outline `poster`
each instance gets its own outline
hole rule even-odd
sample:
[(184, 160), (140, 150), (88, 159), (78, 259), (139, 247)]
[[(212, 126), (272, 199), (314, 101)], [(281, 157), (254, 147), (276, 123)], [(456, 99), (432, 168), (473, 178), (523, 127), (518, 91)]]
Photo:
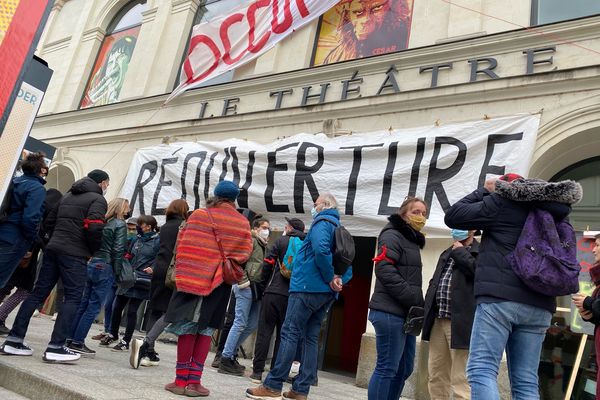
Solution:
[[(594, 265), (594, 259), (593, 248), (595, 244), (594, 236), (600, 232), (577, 232), (577, 258), (580, 262), (581, 270), (579, 276), (580, 292), (587, 296), (591, 295), (595, 287), (590, 277), (589, 270)], [(575, 305), (571, 301), (571, 329), (573, 332), (585, 334), (592, 336), (594, 335), (594, 325), (588, 322), (583, 321)]]
[(225, 179), (234, 181), (243, 190), (238, 202), (239, 207), (249, 208), (268, 217), (274, 227), (282, 228), (286, 217), (298, 217), (308, 224), (311, 220), (310, 210), (320, 193), (328, 192), (336, 196), (343, 223), (354, 236), (375, 237), (408, 195), (422, 197), (431, 207), (425, 231), (430, 236), (447, 236), (449, 230), (444, 223), (444, 211), (468, 193), (482, 186), (486, 178), (512, 172), (527, 176), (537, 137), (539, 115), (522, 115), (439, 126), (431, 126), (389, 131), (379, 131), (331, 138), (323, 134), (299, 134), (266, 144), (234, 138), (217, 142), (188, 142), (167, 144), (139, 149), (135, 154), (120, 197), (128, 198), (134, 215), (149, 214), (156, 216), (162, 222), (165, 209), (172, 200), (185, 198), (191, 209), (203, 207), (218, 181)]
[(111, 104), (120, 101), (120, 94), (128, 68), (137, 40), (138, 35), (141, 28), (139, 25), (135, 27), (118, 32), (105, 37), (102, 46), (91, 74), (91, 78), (85, 91), (85, 94), (81, 103), (81, 108), (85, 108), (102, 105)]
[(413, 0), (342, 0), (322, 17), (315, 48), (313, 65), (320, 65), (355, 59), (404, 50), (408, 47), (412, 20)]

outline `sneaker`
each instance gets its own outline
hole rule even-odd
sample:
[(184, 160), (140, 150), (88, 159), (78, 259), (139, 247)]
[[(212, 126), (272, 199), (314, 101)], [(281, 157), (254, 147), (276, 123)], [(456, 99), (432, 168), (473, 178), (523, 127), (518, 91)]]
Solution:
[(281, 392), (274, 391), (269, 389), (262, 385), (246, 390), (246, 397), (252, 399), (258, 400), (281, 399)]
[(3, 321), (1, 322), (0, 323), (0, 336), (5, 336), (9, 334), (10, 330), (10, 329), (6, 327), (4, 321)]
[(34, 311), (34, 312), (32, 316), (33, 318), (37, 318), (40, 317), (40, 313), (38, 309), (37, 309), (35, 310)]
[(66, 346), (68, 349), (76, 353), (81, 354), (82, 357), (93, 357), (96, 355), (96, 351), (93, 350), (88, 348), (85, 344), (85, 343), (80, 344), (71, 342), (71, 343)]
[(108, 334), (100, 341), (99, 345), (104, 347), (108, 347), (109, 346), (113, 343), (117, 341), (111, 334)]
[(129, 344), (123, 340), (121, 340), (118, 344), (114, 346), (111, 350), (117, 352), (121, 352), (128, 351), (129, 349)]
[(284, 392), (283, 395), (283, 399), (286, 400), (307, 400), (307, 395), (300, 394), (293, 391), (294, 390), (289, 390), (288, 392)]
[(222, 357), (220, 361), (220, 365), (218, 371), (220, 373), (232, 375), (237, 376), (243, 376), (244, 372), (244, 370), (237, 366), (234, 360), (226, 358), (227, 357)]
[(299, 373), (300, 367), (300, 362), (296, 361), (294, 361), (290, 369), (289, 375), (296, 375)]
[(252, 383), (257, 384), (261, 384), (262, 382), (262, 373), (257, 372), (253, 372), (250, 376), (249, 378)]
[(158, 366), (160, 361), (158, 355), (159, 354), (154, 351), (149, 351), (146, 357), (142, 358), (140, 365), (146, 367)]
[(43, 355), (43, 359), (45, 362), (56, 363), (71, 363), (76, 361), (80, 359), (81, 355), (76, 353), (65, 347), (62, 347), (57, 349), (51, 348), (47, 348)]
[(98, 334), (91, 337), (93, 338), (90, 339), (95, 340), (101, 340), (105, 338), (105, 337), (109, 335), (109, 334), (105, 332), (102, 332)]
[(146, 356), (148, 345), (144, 340), (138, 339), (133, 339), (131, 346), (131, 351), (129, 361), (132, 368), (137, 369), (139, 368), (141, 360)]
[(189, 397), (204, 397), (209, 396), (210, 392), (209, 390), (198, 383), (199, 384), (190, 384), (186, 386), (184, 390), (184, 394)]
[(214, 359), (211, 365), (212, 368), (214, 368), (218, 369), (220, 365), (221, 356), (220, 354), (216, 354)]
[(237, 358), (233, 358), (235, 359), (233, 360), (236, 366), (243, 371), (247, 370), (246, 369), (246, 366), (242, 365), (243, 364), (240, 364)]
[(1, 347), (0, 345), (0, 353), (8, 355), (25, 356), (31, 356), (33, 353), (33, 349), (29, 348), (26, 343), (19, 343), (11, 341), (5, 341)]
[(178, 386), (173, 382), (170, 383), (164, 386), (164, 389), (174, 394), (179, 395), (184, 395), (185, 393), (185, 387)]

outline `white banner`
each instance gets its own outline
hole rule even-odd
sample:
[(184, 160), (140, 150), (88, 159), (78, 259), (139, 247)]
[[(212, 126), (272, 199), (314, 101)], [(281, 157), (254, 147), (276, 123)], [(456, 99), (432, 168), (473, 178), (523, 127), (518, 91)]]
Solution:
[(120, 196), (130, 199), (134, 215), (144, 214), (161, 215), (172, 200), (185, 197), (191, 208), (202, 207), (216, 184), (223, 179), (234, 180), (243, 190), (237, 204), (265, 215), (276, 229), (284, 226), (284, 217), (297, 216), (309, 224), (312, 205), (319, 193), (330, 192), (337, 198), (343, 223), (354, 236), (376, 236), (385, 224), (387, 216), (395, 212), (407, 195), (420, 196), (431, 206), (426, 231), (429, 235), (447, 235), (448, 229), (443, 223), (444, 210), (468, 193), (481, 186), (486, 178), (510, 172), (527, 175), (534, 150), (540, 116), (521, 115), (442, 126), (375, 132), (330, 138), (322, 134), (299, 134), (267, 145), (238, 139), (215, 142), (177, 143), (140, 149), (135, 155)]
[(287, 36), (318, 17), (337, 4), (339, 0), (257, 0), (250, 3), (245, 2), (225, 14), (221, 14), (194, 27), (191, 35), (188, 55), (182, 67), (179, 86), (173, 91), (167, 100), (167, 103), (189, 89), (197, 87), (203, 82), (236, 68), (256, 58), (270, 49)]

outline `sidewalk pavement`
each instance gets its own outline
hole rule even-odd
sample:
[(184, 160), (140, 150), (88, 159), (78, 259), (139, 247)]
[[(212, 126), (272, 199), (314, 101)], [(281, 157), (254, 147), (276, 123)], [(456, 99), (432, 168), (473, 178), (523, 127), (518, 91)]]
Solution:
[[(86, 344), (98, 352), (94, 358), (83, 358), (74, 365), (50, 364), (42, 362), (42, 355), (51, 334), (53, 323), (48, 316), (32, 318), (26, 341), (34, 350), (33, 357), (0, 356), (0, 398), (22, 400), (22, 396), (32, 399), (56, 400), (103, 399), (119, 400), (176, 399), (180, 400), (186, 397), (173, 395), (162, 388), (165, 384), (173, 381), (175, 373), (176, 345), (157, 343), (156, 348), (161, 360), (159, 366), (137, 369), (132, 369), (129, 364), (129, 352), (114, 352), (109, 348), (102, 348), (88, 337)], [(244, 400), (246, 388), (255, 386), (247, 377), (251, 371), (251, 360), (240, 360), (246, 367), (246, 377), (236, 377), (219, 373), (209, 365), (215, 355), (211, 353), (208, 357), (202, 380), (203, 385), (211, 391), (210, 399)], [(367, 391), (355, 386), (352, 378), (319, 371), (319, 386), (311, 388), (310, 399), (339, 399), (350, 400), (367, 398)], [(89, 336), (93, 336), (101, 329), (100, 325), (93, 325)], [(12, 326), (12, 320), (8, 320), (7, 326)], [(285, 384), (284, 391), (290, 385)]]

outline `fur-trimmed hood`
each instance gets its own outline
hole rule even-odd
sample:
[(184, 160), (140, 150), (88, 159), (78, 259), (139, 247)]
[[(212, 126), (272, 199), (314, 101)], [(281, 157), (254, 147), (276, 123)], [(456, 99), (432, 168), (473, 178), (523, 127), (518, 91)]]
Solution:
[(422, 249), (425, 244), (425, 237), (422, 233), (415, 230), (403, 220), (401, 216), (397, 214), (393, 214), (388, 218), (389, 224), (386, 228), (390, 228), (394, 229), (398, 231), (407, 239), (415, 243)]
[(566, 204), (574, 204), (579, 202), (583, 196), (583, 190), (580, 184), (574, 181), (568, 180), (557, 182), (548, 182), (537, 179), (519, 179), (509, 183), (501, 180), (497, 180), (495, 193), (502, 197), (515, 201), (523, 202), (538, 201), (548, 201)]

